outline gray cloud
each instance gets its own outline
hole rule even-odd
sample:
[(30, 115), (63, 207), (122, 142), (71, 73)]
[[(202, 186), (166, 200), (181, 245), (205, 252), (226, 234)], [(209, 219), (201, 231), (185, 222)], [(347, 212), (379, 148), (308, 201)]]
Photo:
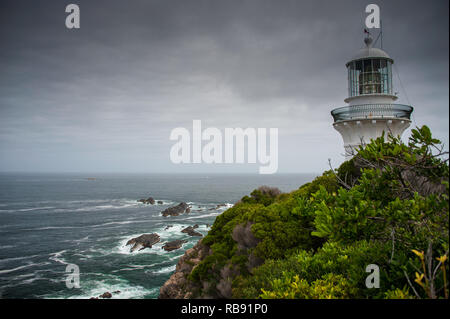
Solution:
[[(169, 131), (178, 126), (191, 127), (193, 119), (201, 119), (204, 126), (229, 127), (278, 127), (280, 132), (280, 172), (319, 172), (327, 168), (327, 159), (331, 157), (337, 166), (344, 158), (341, 137), (332, 127), (331, 108), (343, 106), (347, 91), (345, 63), (362, 44), (365, 1), (152, 1), (97, 1), (75, 1), (81, 7), (81, 30), (67, 30), (64, 25), (66, 3), (59, 1), (2, 1), (0, 11), (0, 150), (0, 170), (63, 171), (159, 171), (182, 172), (205, 171), (257, 171), (257, 166), (239, 166), (172, 165), (169, 160)], [(405, 91), (396, 76), (394, 84), (400, 95), (399, 103), (411, 103), (415, 108), (414, 118), (417, 125), (427, 124), (448, 146), (448, 81), (448, 1), (397, 1), (376, 1), (381, 7), (384, 30), (384, 48), (395, 60)]]

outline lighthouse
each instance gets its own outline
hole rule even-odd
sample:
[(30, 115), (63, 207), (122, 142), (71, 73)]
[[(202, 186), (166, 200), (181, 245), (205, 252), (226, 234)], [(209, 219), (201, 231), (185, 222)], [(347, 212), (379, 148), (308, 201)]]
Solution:
[(367, 35), (364, 40), (365, 47), (359, 50), (355, 55), (346, 65), (348, 72), (348, 96), (344, 101), (349, 105), (333, 109), (331, 113), (334, 120), (333, 126), (341, 135), (343, 139), (346, 159), (350, 159), (356, 152), (359, 146), (368, 143), (373, 139), (380, 137), (384, 132), (387, 137), (389, 133), (395, 136), (401, 136), (411, 123), (410, 118), (414, 108), (408, 105), (396, 104), (397, 96), (393, 93), (392, 68), (394, 61), (386, 52), (381, 49), (373, 47), (373, 39), (367, 31)]

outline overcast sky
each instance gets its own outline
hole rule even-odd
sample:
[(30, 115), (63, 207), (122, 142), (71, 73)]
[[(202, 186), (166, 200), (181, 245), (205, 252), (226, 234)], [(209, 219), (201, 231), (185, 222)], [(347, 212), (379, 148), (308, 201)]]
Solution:
[[(413, 126), (426, 124), (449, 147), (449, 15), (448, 0), (416, 1), (333, 1), (241, 0), (81, 1), (2, 1), (0, 5), (0, 171), (91, 172), (258, 172), (258, 165), (211, 165), (201, 164), (177, 165), (170, 163), (169, 152), (174, 142), (169, 140), (171, 129), (184, 126), (192, 132), (192, 120), (199, 119), (204, 127), (279, 128), (279, 173), (300, 172), (320, 172), (328, 168), (328, 157), (337, 167), (343, 160), (343, 139), (333, 128), (330, 112), (333, 108), (343, 106), (347, 93), (346, 63), (362, 45), (366, 4), (375, 3), (380, 6), (384, 30), (383, 47), (395, 61), (404, 89), (394, 73), (394, 91), (399, 92), (398, 103), (411, 104), (415, 107)], [(65, 26), (65, 7), (70, 3), (79, 4), (81, 12), (81, 28), (69, 30)]]

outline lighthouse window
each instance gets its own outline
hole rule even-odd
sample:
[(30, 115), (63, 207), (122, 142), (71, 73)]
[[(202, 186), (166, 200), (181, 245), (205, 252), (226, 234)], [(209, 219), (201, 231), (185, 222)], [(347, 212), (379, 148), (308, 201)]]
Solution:
[(355, 62), (352, 62), (351, 65), (351, 96), (353, 96), (357, 95), (357, 92), (356, 87), (357, 87), (356, 83), (357, 79), (356, 72), (356, 66)]
[(373, 66), (373, 70), (377, 72), (378, 72), (382, 71), (380, 69), (380, 62), (382, 62), (378, 59), (373, 59), (372, 62)]
[(352, 96), (356, 96), (360, 94), (359, 91), (359, 86), (360, 76), (363, 70), (362, 61), (353, 61), (348, 65), (349, 77), (349, 95)]
[(390, 94), (392, 94), (392, 63), (390, 62), (388, 62), (388, 89)]
[(382, 93), (389, 94), (389, 85), (388, 78), (387, 65), (387, 61), (385, 60), (380, 60), (380, 68), (379, 68), (382, 78), (382, 84), (381, 82), (382, 89)]
[(351, 63), (347, 66), (348, 70), (348, 96), (352, 96), (352, 74), (353, 70), (352, 67), (353, 63)]
[(382, 79), (382, 75), (379, 69), (380, 63), (379, 59), (368, 59), (362, 61), (363, 72), (360, 73), (359, 78), (359, 95), (372, 94), (377, 94), (382, 93), (381, 86)]
[(353, 96), (357, 95), (357, 89), (356, 91), (357, 85), (356, 83), (357, 79), (357, 72), (355, 62), (351, 62), (348, 67), (349, 67), (349, 96)]
[(350, 83), (349, 87), (350, 91), (350, 96), (354, 96), (355, 92), (354, 91), (354, 87), (353, 82), (354, 84), (354, 79), (355, 67), (354, 62), (352, 62), (349, 67), (350, 67)]
[(392, 94), (392, 61), (382, 58), (375, 58), (373, 59), (368, 59), (349, 62), (347, 66), (348, 70), (348, 91), (350, 97), (369, 94)]

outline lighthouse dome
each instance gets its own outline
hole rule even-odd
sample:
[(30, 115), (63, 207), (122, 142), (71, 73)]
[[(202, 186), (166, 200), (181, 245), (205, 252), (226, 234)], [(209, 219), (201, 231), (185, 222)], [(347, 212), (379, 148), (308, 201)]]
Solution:
[(364, 40), (366, 47), (363, 48), (357, 51), (357, 52), (353, 57), (347, 64), (347, 66), (352, 62), (354, 61), (370, 59), (386, 59), (393, 63), (393, 61), (387, 53), (381, 49), (373, 47), (373, 39), (372, 37), (369, 33), (366, 38)]
[(352, 61), (364, 59), (377, 58), (383, 58), (391, 60), (393, 63), (393, 61), (387, 53), (381, 49), (368, 46), (366, 47), (361, 49), (357, 51), (357, 52), (353, 57), (350, 62)]

